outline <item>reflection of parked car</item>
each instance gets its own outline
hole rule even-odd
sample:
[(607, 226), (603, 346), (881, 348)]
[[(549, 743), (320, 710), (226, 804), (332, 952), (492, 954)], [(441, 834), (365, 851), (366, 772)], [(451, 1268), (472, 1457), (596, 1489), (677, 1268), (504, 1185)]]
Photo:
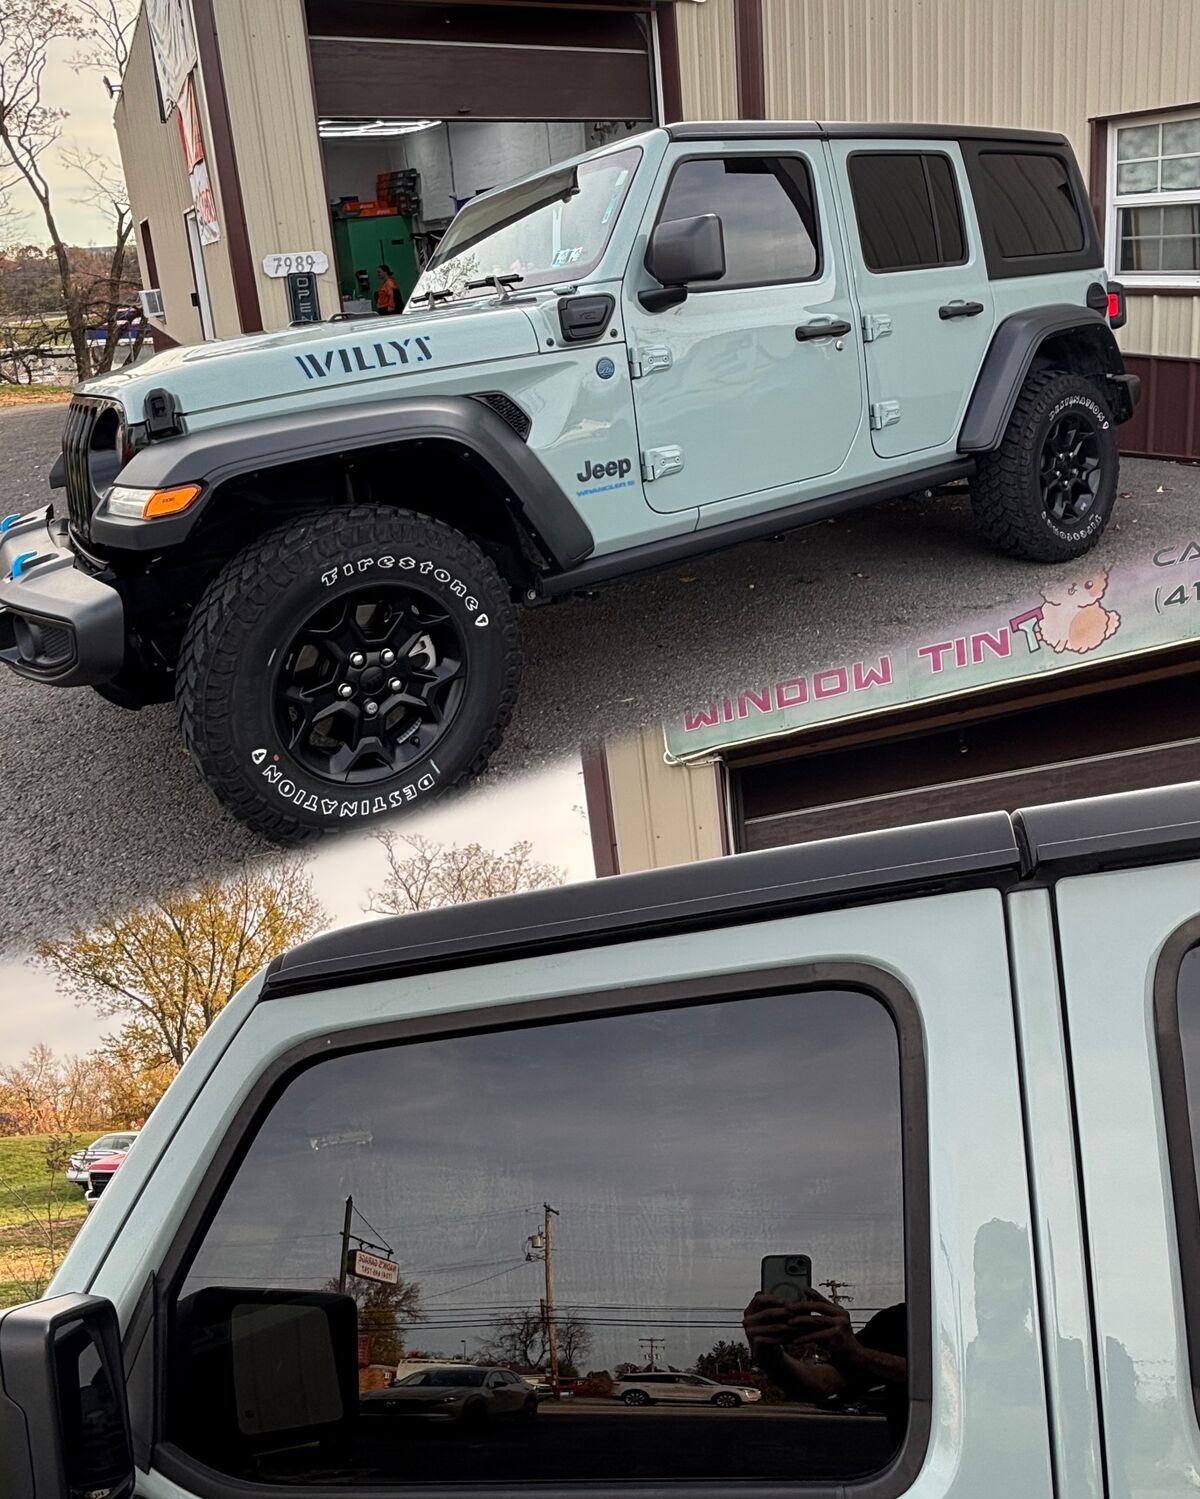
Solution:
[(127, 1152), (138, 1135), (136, 1131), (106, 1134), (83, 1150), (75, 1152), (71, 1157), (66, 1172), (66, 1178), (86, 1190), (88, 1185), (88, 1171), (93, 1164), (107, 1157)]
[(613, 1385), (612, 1396), (630, 1406), (642, 1406), (654, 1403), (706, 1403), (728, 1408), (759, 1401), (762, 1393), (754, 1387), (722, 1384), (695, 1374), (653, 1372), (620, 1376)]
[(388, 1388), (368, 1392), (361, 1397), (360, 1407), (364, 1414), (381, 1414), (458, 1421), (468, 1426), (477, 1426), (498, 1418), (533, 1419), (537, 1410), (537, 1397), (533, 1386), (508, 1370), (471, 1365), (447, 1365), (422, 1369), (407, 1375)]
[(127, 1152), (122, 1151), (110, 1155), (94, 1162), (88, 1170), (87, 1181), (86, 1200), (89, 1206), (93, 1205), (107, 1186), (113, 1176), (126, 1159)]

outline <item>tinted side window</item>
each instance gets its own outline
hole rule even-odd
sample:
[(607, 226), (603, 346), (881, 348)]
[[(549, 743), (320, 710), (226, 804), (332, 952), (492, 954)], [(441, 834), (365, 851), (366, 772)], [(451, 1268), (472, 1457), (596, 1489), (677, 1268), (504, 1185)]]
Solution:
[(965, 258), (965, 240), (959, 199), (951, 161), (942, 154), (911, 152), (861, 152), (849, 157), (849, 178), (865, 265), (874, 272), (892, 272), (962, 262)]
[(711, 213), (722, 219), (726, 257), (726, 275), (721, 279), (694, 290), (807, 280), (818, 274), (819, 258), (813, 187), (806, 162), (799, 158), (767, 158), (738, 156), (722, 158), (696, 158), (683, 161), (672, 175), (660, 216), (662, 222)]
[[(883, 1003), (858, 991), (775, 994), (386, 1045), (319, 1059), (277, 1094), (198, 1243), (175, 1293), (168, 1393), (171, 1437), (205, 1465), (260, 1484), (331, 1483), (348, 1470), (382, 1486), (703, 1480), (838, 1481), (884, 1468), (903, 1439), (908, 1414), (900, 1059), (896, 1026)], [(368, 1374), (410, 1356), (549, 1374), (545, 1315), (544, 1203), (550, 1203), (559, 1377), (644, 1368), (651, 1338), (666, 1396), (685, 1373), (731, 1372), (773, 1406), (771, 1420), (742, 1422), (701, 1404), (685, 1426), (666, 1409), (597, 1398), (526, 1424), (520, 1405), (487, 1416), (512, 1425), (494, 1442), (473, 1435), (470, 1385), (439, 1374), (436, 1400), (413, 1387), (372, 1388)], [(852, 1324), (866, 1349), (892, 1354), (888, 1375), (860, 1392), (871, 1416), (857, 1421), (817, 1408), (810, 1361), (780, 1358), (777, 1344), (748, 1345), (742, 1318), (762, 1285), (762, 1257), (793, 1253), (811, 1256), (814, 1281), (853, 1282)], [(398, 1266), (396, 1285), (349, 1276), (339, 1297), (342, 1231), (349, 1198), (352, 1232)], [(237, 1343), (228, 1313), (258, 1300), (272, 1313)], [(305, 1357), (283, 1311), (302, 1307)], [(315, 1335), (315, 1315), (329, 1318), (328, 1355)]]
[(1007, 259), (1079, 252), (1084, 246), (1084, 229), (1065, 160), (1054, 154), (983, 152), (979, 156), (979, 189), (983, 198), (979, 209), (989, 217), (998, 253)]

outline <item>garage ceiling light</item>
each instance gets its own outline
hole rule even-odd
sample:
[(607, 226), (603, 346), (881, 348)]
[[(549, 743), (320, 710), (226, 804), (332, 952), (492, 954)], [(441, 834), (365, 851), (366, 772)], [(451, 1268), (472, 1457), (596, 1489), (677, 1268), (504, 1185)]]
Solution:
[(443, 122), (435, 120), (417, 120), (386, 118), (367, 119), (355, 118), (324, 118), (319, 121), (319, 135), (323, 138), (370, 138), (400, 136), (436, 127)]

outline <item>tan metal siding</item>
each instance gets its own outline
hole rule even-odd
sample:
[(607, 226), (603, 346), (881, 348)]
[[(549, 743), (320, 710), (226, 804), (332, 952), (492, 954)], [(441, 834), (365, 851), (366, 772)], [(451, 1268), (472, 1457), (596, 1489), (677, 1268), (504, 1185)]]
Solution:
[(605, 743), (605, 755), (619, 870), (626, 873), (716, 857), (723, 853), (720, 789), (718, 764), (670, 765), (665, 762), (662, 730), (654, 726), (631, 738)]
[[(183, 217), (193, 206), (176, 119), (160, 120), (148, 30), (143, 15), (135, 28), (121, 94), (115, 109), (114, 122), (134, 220), (139, 229), (140, 265), (146, 266), (145, 246), (141, 243), (140, 224), (149, 221), (166, 316), (158, 325), (177, 343), (196, 343), (202, 338), (199, 315), (190, 298), (195, 288)], [(217, 334), (228, 336), (239, 332), (226, 243), (221, 241), (203, 250)]]
[(1128, 320), (1118, 339), (1127, 352), (1200, 359), (1200, 295), (1143, 295), (1127, 297)]
[(681, 88), (684, 119), (736, 119), (738, 114), (733, 0), (707, 0), (704, 4), (692, 1), (675, 5)]
[(264, 275), (260, 265), (265, 254), (287, 250), (324, 250), (332, 269), (318, 279), (321, 309), (325, 317), (340, 310), (331, 231), (309, 64), (307, 33), (301, 0), (216, 0), (216, 15), (222, 62), (250, 242), (254, 258), (264, 328), (286, 327), (289, 319), (285, 282)]
[[(914, 120), (1052, 129), (1068, 135), (1086, 172), (1090, 119), (1200, 102), (1200, 4), (1195, 0), (763, 0), (767, 113), (774, 118)], [(1129, 324), (1121, 340), (1127, 350), (1151, 354), (1200, 356), (1200, 303), (1190, 297), (1131, 298)], [(714, 89), (698, 98), (698, 113), (725, 104), (724, 96)], [(710, 0), (709, 12), (724, 1)]]

